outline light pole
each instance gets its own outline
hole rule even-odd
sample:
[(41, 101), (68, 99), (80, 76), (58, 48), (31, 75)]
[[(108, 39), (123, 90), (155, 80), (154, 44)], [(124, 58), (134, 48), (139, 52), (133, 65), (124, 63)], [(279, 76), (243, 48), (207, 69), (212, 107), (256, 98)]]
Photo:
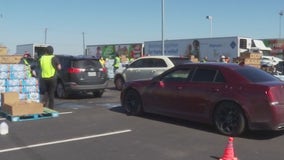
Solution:
[(281, 27), (282, 22), (281, 22), (283, 14), (284, 14), (284, 12), (282, 9), (279, 13), (279, 39), (281, 39), (281, 28), (282, 26)]
[(83, 40), (83, 54), (85, 55), (86, 54), (85, 47), (85, 34), (86, 33), (82, 32)]
[(213, 31), (212, 20), (213, 22), (213, 17), (211, 16), (206, 16), (206, 19), (210, 20), (210, 37), (212, 37), (212, 31), (213, 33), (212, 29)]
[(162, 46), (162, 55), (164, 55), (164, 47), (165, 49), (164, 45), (165, 47), (164, 40), (164, 0), (161, 1), (162, 5), (161, 3), (162, 11), (161, 16), (162, 14), (161, 21), (161, 30), (162, 34), (161, 32)]

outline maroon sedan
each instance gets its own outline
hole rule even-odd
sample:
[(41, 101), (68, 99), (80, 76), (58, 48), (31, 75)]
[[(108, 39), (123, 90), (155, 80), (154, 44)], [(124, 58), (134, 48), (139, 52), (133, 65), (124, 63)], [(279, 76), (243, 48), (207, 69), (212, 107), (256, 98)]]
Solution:
[(145, 80), (133, 81), (125, 84), (124, 88), (121, 93), (121, 101), (122, 105), (126, 110), (127, 114), (134, 115), (139, 115), (144, 112), (148, 112), (200, 122), (214, 124), (220, 133), (232, 136), (237, 136), (244, 132), (246, 129), (257, 130), (261, 129), (276, 130), (284, 129), (284, 83), (275, 77), (266, 72), (254, 67), (243, 65), (219, 63), (190, 63), (177, 66), (150, 80)]

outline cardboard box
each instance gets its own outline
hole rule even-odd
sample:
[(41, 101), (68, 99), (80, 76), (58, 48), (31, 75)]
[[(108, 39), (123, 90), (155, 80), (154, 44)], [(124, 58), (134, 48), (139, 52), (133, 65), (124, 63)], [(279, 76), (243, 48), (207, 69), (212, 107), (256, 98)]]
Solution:
[(23, 55), (0, 55), (0, 64), (16, 64), (20, 63), (22, 56)]
[(6, 93), (1, 93), (1, 99), (2, 105), (1, 109), (4, 113), (15, 116), (27, 115), (34, 114), (39, 114), (43, 113), (43, 108), (44, 110), (43, 104), (41, 103), (30, 101), (25, 101), (19, 100), (19, 96), (18, 92), (4, 92)]
[(19, 94), (16, 92), (4, 92), (6, 93), (1, 93), (1, 104), (5, 104), (3, 103), (9, 104), (13, 104), (15, 102), (19, 101)]
[(260, 59), (252, 58), (245, 58), (244, 61), (245, 64), (254, 65), (260, 65), (260, 61), (262, 61)]
[(262, 53), (258, 53), (244, 52), (245, 53), (241, 53), (240, 56), (242, 58), (251, 58), (260, 59), (263, 54)]
[(19, 101), (12, 104), (3, 104), (2, 107), (2, 111), (7, 114), (15, 116), (29, 115), (34, 114), (42, 114), (43, 112), (43, 104), (35, 102)]
[(0, 46), (0, 55), (7, 55), (7, 48), (5, 47)]

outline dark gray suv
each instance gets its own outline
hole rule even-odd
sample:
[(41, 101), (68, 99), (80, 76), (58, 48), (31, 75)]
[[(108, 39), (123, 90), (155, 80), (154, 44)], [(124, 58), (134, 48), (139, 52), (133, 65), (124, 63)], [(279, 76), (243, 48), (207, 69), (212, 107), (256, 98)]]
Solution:
[(58, 73), (58, 78), (56, 90), (56, 96), (59, 98), (66, 98), (72, 93), (88, 92), (92, 92), (95, 97), (101, 97), (103, 94), (106, 87), (107, 89), (108, 82), (107, 69), (102, 66), (98, 59), (91, 56), (80, 56), (60, 55), (55, 55), (61, 64), (62, 68)]

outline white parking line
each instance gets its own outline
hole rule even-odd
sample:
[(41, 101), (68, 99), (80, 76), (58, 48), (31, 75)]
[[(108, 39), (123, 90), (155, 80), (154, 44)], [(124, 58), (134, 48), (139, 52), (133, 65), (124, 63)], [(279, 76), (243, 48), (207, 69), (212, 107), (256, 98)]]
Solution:
[(60, 115), (69, 114), (74, 113), (72, 112), (59, 112)]
[(83, 140), (88, 139), (96, 138), (101, 137), (124, 133), (130, 132), (133, 130), (128, 129), (127, 130), (123, 130), (119, 131), (109, 132), (101, 134), (87, 136), (74, 138), (62, 140), (49, 142), (45, 143), (42, 143), (30, 145), (19, 147), (9, 148), (1, 150), (0, 149), (0, 153), (9, 152), (19, 150), (25, 149), (38, 147), (52, 145), (57, 144), (70, 142)]

